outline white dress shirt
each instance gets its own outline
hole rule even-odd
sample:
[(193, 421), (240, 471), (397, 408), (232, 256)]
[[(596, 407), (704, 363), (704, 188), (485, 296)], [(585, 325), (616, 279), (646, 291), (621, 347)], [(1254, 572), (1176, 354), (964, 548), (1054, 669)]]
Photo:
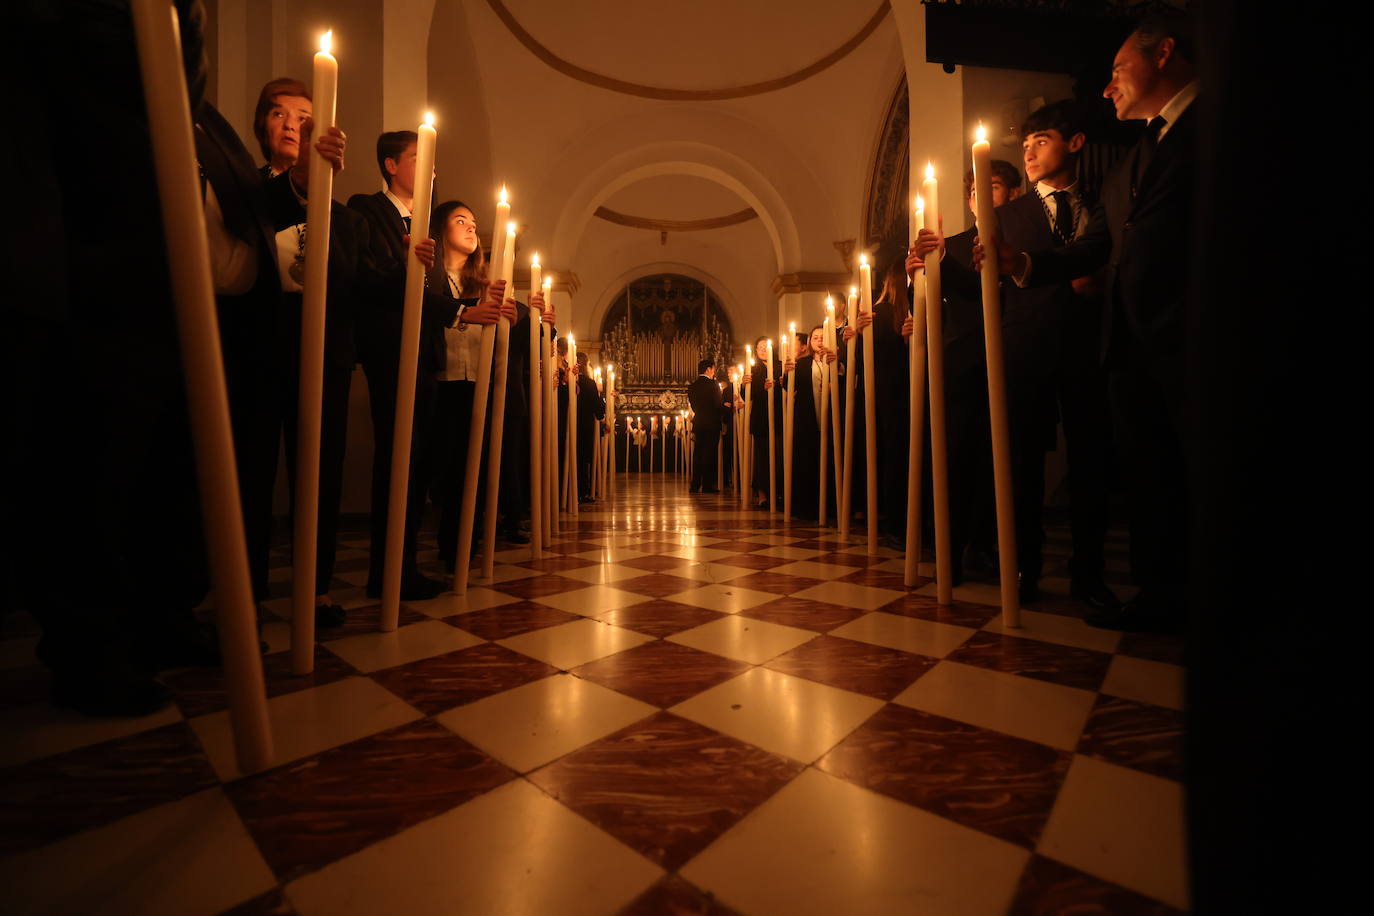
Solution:
[[(446, 364), (438, 377), (443, 381), (477, 381), (480, 356), (479, 348), (482, 326), (465, 324), (456, 319), (454, 325), (444, 329), (446, 349)], [(461, 281), (458, 270), (446, 270), (450, 290), (455, 299), (461, 295)]]
[(255, 245), (248, 243), (229, 232), (225, 223), (221, 207), (212, 185), (206, 181), (204, 207), (214, 290), (217, 295), (242, 295), (250, 291), (254, 284), (257, 274), (257, 251)]

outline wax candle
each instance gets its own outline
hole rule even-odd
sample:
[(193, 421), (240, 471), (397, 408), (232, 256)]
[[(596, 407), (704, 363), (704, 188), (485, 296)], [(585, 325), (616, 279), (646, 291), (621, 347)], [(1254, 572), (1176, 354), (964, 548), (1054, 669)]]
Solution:
[[(415, 228), (407, 256), (395, 406), (395, 415), (398, 419), (393, 428), (392, 455), (380, 629), (386, 633), (398, 627), (403, 573), (404, 537), (409, 487), (416, 380), (423, 308), (422, 301), (426, 269), (415, 252), (416, 240), (426, 237), (423, 228)], [(426, 113), (424, 121), (417, 129), (416, 176), (433, 175), (437, 137), (432, 113)], [(428, 227), (430, 218), (432, 181), (417, 180), (412, 203), (412, 227)], [(312, 162), (312, 184), (315, 170)]]
[[(312, 672), (314, 664), (314, 618), (319, 486), (319, 466), (324, 359), (325, 321), (333, 171), (312, 143), (298, 154), (309, 157), (310, 170), (307, 189), (307, 226), (301, 319), (298, 397), (295, 504), (293, 509), (292, 592), (292, 671), (299, 676)], [(319, 138), (327, 128), (334, 126), (337, 106), (338, 63), (332, 54), (332, 31), (325, 31), (313, 61), (313, 138)]]
[(531, 257), (529, 305), (529, 374), (528, 378), (529, 404), (529, 481), (528, 486), (531, 523), (531, 553), (533, 559), (540, 559), (543, 545), (543, 525), (545, 514), (543, 507), (543, 457), (542, 436), (543, 420), (542, 393), (540, 385), (543, 330), (542, 311), (534, 310), (533, 303), (535, 294), (542, 291), (540, 258), (537, 252)]
[[(1004, 366), (1000, 298), (1000, 281), (997, 260), (995, 256), (984, 258), (981, 271), (986, 356), (999, 550), (999, 556), (1004, 558), (999, 565), (1003, 626), (1020, 627), (1019, 585), (1016, 558), (1015, 526), (1009, 425)], [(972, 147), (978, 235), (987, 251), (995, 251), (998, 226), (991, 185), (991, 152), (984, 128), (980, 124)]]
[[(931, 459), (932, 503), (935, 539), (937, 600), (942, 605), (951, 604), (953, 567), (949, 506), (945, 416), (943, 358), (943, 321), (941, 289), (941, 267), (938, 250), (924, 260), (924, 285), (925, 289), (931, 444)], [(922, 227), (940, 235), (938, 185), (932, 163), (927, 163), (921, 196), (923, 201)]]

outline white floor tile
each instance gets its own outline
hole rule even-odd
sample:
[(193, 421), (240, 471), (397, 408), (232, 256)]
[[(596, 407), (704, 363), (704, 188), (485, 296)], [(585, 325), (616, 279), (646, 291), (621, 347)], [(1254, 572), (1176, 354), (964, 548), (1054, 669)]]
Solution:
[[(652, 637), (593, 619), (582, 619), (540, 629), (499, 640), (499, 644), (518, 652), (533, 657), (564, 670), (652, 641)], [(606, 609), (603, 613), (609, 613), (614, 607)]]
[(735, 615), (730, 615), (670, 636), (667, 640), (730, 658), (754, 664), (761, 664), (808, 641), (819, 634), (811, 631)]
[(832, 635), (931, 657), (942, 658), (962, 644), (977, 631), (969, 628), (880, 612), (872, 612), (856, 619), (832, 631)]
[(1177, 665), (1125, 656), (1115, 655), (1100, 689), (1101, 693), (1178, 710), (1184, 709), (1185, 685), (1185, 670)]

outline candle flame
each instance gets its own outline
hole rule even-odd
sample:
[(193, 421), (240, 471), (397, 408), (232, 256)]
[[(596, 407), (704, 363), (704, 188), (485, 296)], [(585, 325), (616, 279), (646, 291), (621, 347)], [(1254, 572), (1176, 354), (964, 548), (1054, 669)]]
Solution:
[(850, 286), (849, 296), (853, 297), (857, 296), (858, 292), (857, 286)]
[(745, 344), (746, 357), (752, 355), (752, 345)]
[(924, 210), (924, 201), (922, 195), (916, 195), (916, 209), (920, 211)]
[(543, 281), (543, 286), (546, 291), (551, 291), (553, 280), (552, 275), (545, 277)]
[(330, 54), (332, 50), (332, 29), (322, 34), (319, 44), (319, 49), (321, 53)]
[(928, 162), (925, 171), (925, 180), (933, 180), (935, 176), (933, 167), (933, 163)]
[(574, 345), (575, 343), (574, 337), (572, 333), (568, 333), (568, 339), (567, 337), (569, 345)]
[(507, 225), (507, 231), (508, 235), (513, 236), (517, 233), (517, 224), (513, 221), (509, 221)]
[(794, 334), (796, 330), (796, 322), (789, 322), (789, 331)]
[(984, 142), (986, 139), (986, 131), (983, 125), (980, 122), (975, 132), (975, 138), (977, 142)]
[(826, 309), (832, 312), (834, 308), (833, 295), (827, 295), (826, 300)]
[(540, 257), (537, 252), (532, 255), (531, 262), (531, 268), (537, 268), (541, 266)]
[(508, 194), (506, 186), (503, 185), (498, 196), (498, 202), (502, 204), (508, 204)]
[(433, 112), (427, 111), (424, 115), (423, 119), (425, 124), (430, 127), (434, 127), (435, 119)]
[(859, 261), (861, 267), (865, 267), (868, 266), (868, 260), (866, 254), (860, 254)]

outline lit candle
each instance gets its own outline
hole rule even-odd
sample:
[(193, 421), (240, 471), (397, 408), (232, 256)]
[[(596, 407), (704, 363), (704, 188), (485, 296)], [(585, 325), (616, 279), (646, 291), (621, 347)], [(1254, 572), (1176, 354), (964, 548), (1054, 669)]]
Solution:
[[(937, 602), (945, 606), (952, 602), (952, 578), (953, 564), (949, 508), (943, 364), (943, 332), (940, 259), (938, 250), (924, 261), (925, 312), (926, 318), (931, 440), (931, 457), (932, 503), (935, 539)], [(922, 228), (941, 234), (939, 225), (938, 185), (932, 163), (928, 163), (922, 188)]]
[[(828, 385), (828, 366), (820, 353), (813, 353), (813, 365), (819, 367), (821, 378), (819, 401), (817, 405), (819, 461), (818, 486), (818, 524), (825, 527), (827, 518), (826, 480), (828, 471), (829, 396)], [(833, 296), (826, 295), (826, 313), (823, 319), (822, 330), (822, 347), (828, 347), (833, 318)], [(808, 384), (811, 380), (798, 378), (799, 384)]]
[[(1000, 281), (996, 257), (984, 257), (981, 270), (985, 338), (998, 536), (1002, 618), (1005, 627), (1020, 627), (1020, 617), (1011, 460), (1010, 439), (1004, 364), (1000, 299)], [(972, 150), (978, 233), (986, 251), (994, 251), (999, 232), (991, 185), (991, 152), (984, 128), (980, 124)]]
[(831, 352), (835, 361), (826, 366), (826, 380), (828, 391), (823, 391), (823, 396), (830, 400), (831, 446), (833, 454), (833, 464), (834, 486), (837, 496), (837, 508), (843, 480), (841, 413), (841, 400), (838, 371), (838, 354), (835, 309), (833, 298), (827, 296), (827, 315), (829, 323), (829, 331), (826, 341), (826, 346)]
[[(784, 524), (790, 524), (793, 505), (792, 490), (793, 466), (794, 409), (796, 398), (796, 379), (794, 375), (795, 369), (789, 369), (786, 373), (788, 386), (783, 393), (784, 440), (783, 444), (784, 460), (783, 464), (784, 486)], [(787, 360), (795, 362), (798, 343), (796, 333), (796, 323), (793, 321), (788, 323), (787, 344)]]
[[(857, 333), (848, 339), (845, 384), (845, 407), (843, 437), (843, 467), (841, 491), (838, 497), (839, 529), (841, 534), (847, 536), (852, 515), (852, 472), (857, 366)], [(852, 329), (856, 327), (858, 311), (858, 288), (851, 285), (846, 302), (846, 327)]]
[(531, 525), (530, 545), (533, 560), (541, 558), (544, 539), (543, 528), (545, 513), (543, 507), (543, 449), (542, 442), (543, 418), (541, 380), (541, 352), (543, 337), (542, 310), (536, 310), (533, 305), (535, 294), (542, 292), (541, 278), (542, 272), (539, 256), (537, 252), (531, 257), (529, 305), (529, 375), (528, 379), (529, 403), (529, 498)]
[[(869, 555), (876, 555), (878, 546), (877, 473), (876, 370), (873, 331), (871, 325), (863, 334), (864, 385), (865, 399), (866, 497), (867, 546)], [(866, 254), (860, 254), (860, 310), (872, 322), (873, 310), (871, 267)]]
[(234, 746), (240, 771), (248, 773), (266, 769), (273, 763), (273, 748), (246, 545), (200, 185), (176, 10), (160, 0), (134, 0), (131, 8), (161, 212), (165, 245), (193, 438), (202, 523), (210, 569)]
[[(425, 180), (433, 174), (437, 136), (432, 113), (427, 113), (417, 130), (416, 173), (417, 179), (412, 204), (412, 233), (407, 257), (395, 407), (387, 523), (386, 554), (384, 567), (380, 627), (383, 632), (393, 631), (398, 627), (403, 570), (404, 536), (407, 509), (416, 383), (426, 269), (415, 252), (416, 241), (425, 238), (430, 218), (432, 180)], [(313, 182), (315, 168), (312, 162), (311, 178)]]
[(567, 501), (567, 511), (575, 517), (578, 513), (577, 439), (577, 388), (578, 376), (574, 374), (577, 364), (577, 351), (574, 336), (571, 332), (567, 335), (569, 368), (568, 373), (568, 409), (566, 427), (567, 440), (566, 445), (566, 465), (568, 472)]
[[(544, 376), (543, 380), (544, 398), (543, 436), (544, 452), (544, 500), (546, 549), (552, 546), (552, 536), (557, 531), (558, 487), (556, 376), (556, 343), (554, 336), (556, 329), (554, 322), (550, 321), (547, 341), (543, 349)], [(551, 305), (553, 276), (544, 274), (542, 281), (546, 307)]]
[[(912, 277), (912, 332), (909, 342), (909, 411), (907, 520), (904, 562), (904, 586), (914, 589), (919, 583), (919, 566), (921, 539), (920, 517), (923, 455), (922, 432), (924, 421), (924, 388), (926, 352), (925, 339), (925, 295), (924, 284), (921, 277)], [(913, 241), (924, 220), (923, 198), (917, 194), (912, 209)]]
[[(776, 400), (776, 385), (770, 385), (767, 391), (767, 418), (769, 449), (769, 466), (768, 470), (769, 492), (769, 512), (778, 512), (776, 496), (776, 483), (777, 455), (775, 419), (777, 415)], [(773, 339), (768, 339), (765, 360), (765, 379), (771, 381), (773, 377), (774, 345)]]
[[(319, 509), (319, 464), (323, 383), (326, 301), (333, 171), (312, 143), (298, 154), (308, 156), (310, 169), (307, 187), (307, 227), (301, 313), (297, 432), (295, 504), (293, 510), (292, 591), (292, 672), (300, 676), (312, 672), (314, 665), (314, 622), (317, 532)], [(338, 65), (331, 52), (333, 31), (325, 31), (313, 61), (313, 139), (335, 124), (337, 101)]]

